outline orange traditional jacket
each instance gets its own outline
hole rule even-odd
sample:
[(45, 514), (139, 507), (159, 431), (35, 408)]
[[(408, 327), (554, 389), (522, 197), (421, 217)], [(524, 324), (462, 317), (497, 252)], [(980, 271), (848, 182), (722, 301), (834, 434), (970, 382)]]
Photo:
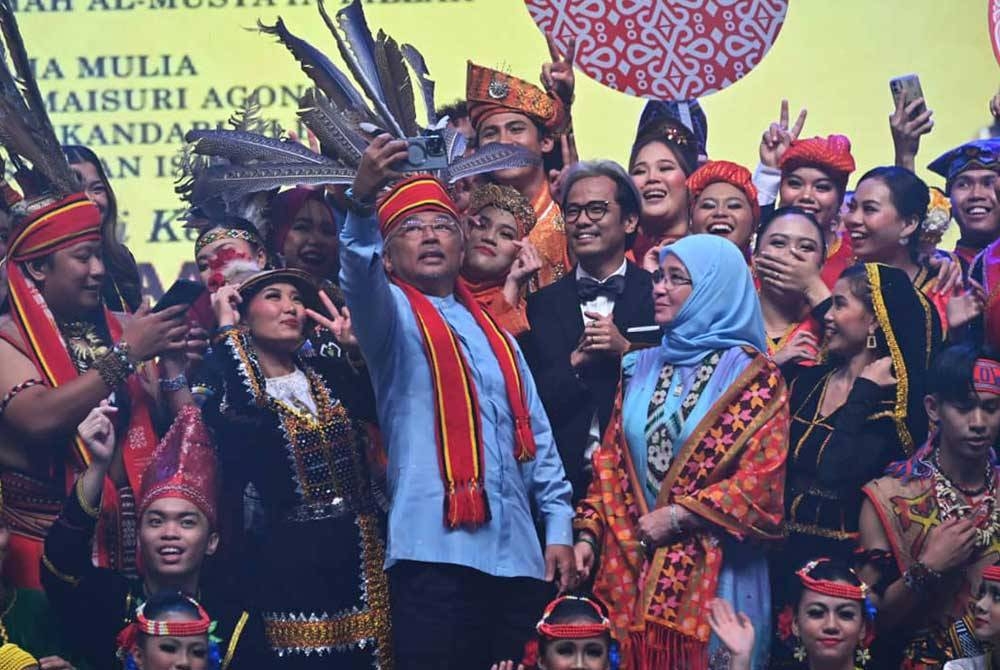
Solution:
[(537, 222), (528, 235), (528, 239), (539, 251), (543, 260), (543, 264), (531, 286), (532, 291), (545, 287), (563, 277), (572, 266), (568, 251), (564, 220), (559, 205), (553, 201), (547, 186), (532, 203)]

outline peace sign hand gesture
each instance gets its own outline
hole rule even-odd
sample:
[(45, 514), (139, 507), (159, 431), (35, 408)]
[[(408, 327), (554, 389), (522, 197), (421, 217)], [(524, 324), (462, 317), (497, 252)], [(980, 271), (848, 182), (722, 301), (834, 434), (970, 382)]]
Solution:
[(567, 41), (567, 52), (564, 59), (552, 36), (546, 33), (546, 40), (552, 61), (542, 65), (541, 81), (546, 90), (556, 94), (568, 108), (572, 105), (575, 93), (575, 74), (573, 69), (576, 52), (576, 38), (570, 37)]
[(808, 112), (804, 107), (800, 112), (793, 126), (789, 129), (789, 106), (787, 100), (782, 100), (781, 104), (779, 121), (771, 123), (767, 130), (763, 133), (759, 151), (761, 163), (768, 167), (777, 169), (781, 158), (793, 141), (797, 140), (802, 130)]

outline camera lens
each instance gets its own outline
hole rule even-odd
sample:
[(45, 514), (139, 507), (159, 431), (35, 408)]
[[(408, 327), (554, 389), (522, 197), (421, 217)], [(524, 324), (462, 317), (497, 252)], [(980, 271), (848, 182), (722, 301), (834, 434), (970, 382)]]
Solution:
[(408, 144), (408, 160), (409, 164), (417, 166), (425, 163), (427, 159), (427, 156), (423, 146), (415, 143)]

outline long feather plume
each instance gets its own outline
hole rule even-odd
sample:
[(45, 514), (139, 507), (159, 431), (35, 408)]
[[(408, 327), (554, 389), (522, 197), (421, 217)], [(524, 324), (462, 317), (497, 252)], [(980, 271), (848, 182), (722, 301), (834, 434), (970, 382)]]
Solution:
[(303, 71), (334, 104), (343, 109), (351, 109), (374, 120), (374, 116), (361, 95), (343, 72), (324, 54), (306, 41), (291, 33), (279, 16), (274, 26), (267, 26), (258, 20), (258, 27), (261, 32), (274, 36), (283, 44), (299, 63)]
[(329, 184), (352, 184), (356, 173), (355, 169), (338, 166), (304, 164), (289, 164), (273, 166), (242, 166), (220, 165), (207, 168), (194, 183), (191, 196), (194, 201), (209, 201), (218, 198), (227, 203), (233, 203), (250, 194), (293, 185), (314, 186)]
[(259, 134), (236, 130), (191, 130), (185, 136), (185, 140), (193, 145), (193, 151), (199, 154), (223, 158), (235, 164), (245, 165), (254, 161), (264, 161), (277, 164), (290, 164), (301, 163), (317, 165), (332, 165), (333, 161), (308, 149), (297, 142), (269, 138)]
[(416, 48), (408, 44), (404, 44), (401, 48), (402, 54), (417, 76), (422, 92), (422, 97), (426, 108), (427, 120), (427, 126), (434, 126), (438, 120), (434, 99), (435, 87), (435, 82), (429, 78), (430, 74), (424, 58)]
[(383, 92), (389, 109), (408, 137), (415, 137), (420, 131), (416, 121), (414, 94), (411, 79), (397, 42), (383, 31), (379, 29), (375, 49), (376, 61)]
[(537, 165), (540, 159), (524, 148), (516, 145), (497, 143), (489, 143), (478, 148), (476, 152), (470, 156), (458, 159), (450, 165), (440, 177), (448, 183), (453, 183), (463, 178), (488, 172), (513, 168)]
[(319, 10), (325, 23), (335, 38), (341, 55), (353, 75), (375, 107), (376, 115), (383, 128), (400, 137), (406, 136), (403, 129), (389, 109), (384, 96), (375, 57), (375, 44), (366, 20), (362, 6), (358, 0), (353, 0), (348, 6), (337, 12), (337, 20), (344, 35), (340, 34), (326, 10), (323, 0), (317, 0)]
[(349, 113), (335, 108), (317, 89), (309, 89), (301, 99), (298, 115), (306, 125), (319, 139), (324, 154), (331, 156), (349, 166), (357, 167), (369, 141), (359, 131), (357, 125), (358, 121), (349, 117)]
[[(23, 159), (30, 163), (32, 174), (32, 185), (37, 188), (47, 187), (61, 193), (70, 193), (79, 190), (77, 178), (70, 168), (63, 154), (30, 66), (29, 60), (10, 0), (0, 0), (0, 26), (5, 48), (0, 50), (0, 139), (15, 165)], [(6, 60), (8, 52), (14, 69), (12, 73)], [(47, 182), (44, 186), (36, 181), (39, 176)]]
[(467, 145), (467, 139), (463, 134), (450, 127), (446, 127), (442, 131), (449, 163), (452, 163), (464, 155)]

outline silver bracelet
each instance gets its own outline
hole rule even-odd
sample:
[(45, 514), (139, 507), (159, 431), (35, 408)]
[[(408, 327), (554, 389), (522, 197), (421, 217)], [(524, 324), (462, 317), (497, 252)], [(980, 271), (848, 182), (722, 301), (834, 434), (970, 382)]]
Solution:
[(175, 392), (188, 387), (188, 381), (185, 375), (183, 373), (175, 377), (167, 379), (161, 379), (159, 382), (161, 389), (168, 392)]

